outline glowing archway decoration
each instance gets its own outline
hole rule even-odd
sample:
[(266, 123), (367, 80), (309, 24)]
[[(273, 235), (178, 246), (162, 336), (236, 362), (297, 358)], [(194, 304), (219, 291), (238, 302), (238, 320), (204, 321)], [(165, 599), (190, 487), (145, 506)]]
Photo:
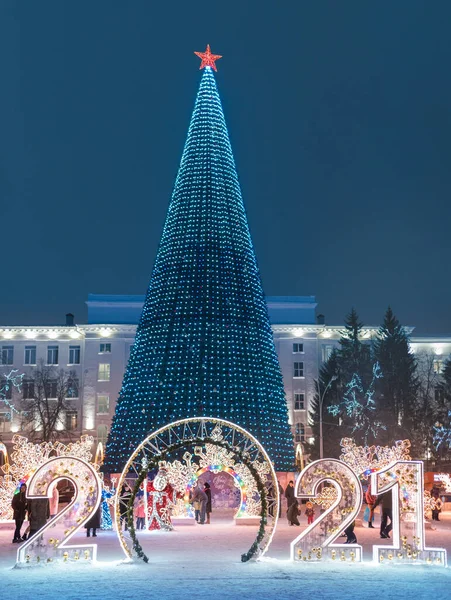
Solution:
[[(4, 459), (4, 465), (2, 466), (6, 466), (9, 465), (9, 459), (7, 449), (4, 443), (0, 443), (0, 453), (3, 455)], [(7, 468), (3, 470), (5, 471), (3, 472), (8, 472), (8, 468)]]
[(222, 465), (211, 465), (199, 469), (191, 479), (186, 488), (184, 499), (186, 512), (191, 516), (194, 516), (192, 506), (190, 503), (190, 493), (201, 475), (206, 472), (218, 473), (223, 472), (227, 473), (233, 477), (235, 484), (240, 490), (240, 504), (234, 518), (240, 518), (246, 515), (247, 501), (247, 495), (248, 491), (246, 483), (240, 475), (233, 468)]
[[(237, 467), (242, 464), (248, 469), (255, 481), (260, 499), (260, 525), (256, 539), (247, 553), (242, 555), (241, 560), (244, 562), (254, 557), (260, 558), (266, 553), (272, 540), (278, 520), (279, 508), (279, 490), (275, 470), (266, 451), (257, 439), (241, 427), (225, 420), (205, 417), (196, 417), (177, 421), (161, 428), (148, 436), (137, 448), (130, 457), (120, 477), (117, 488), (118, 492), (115, 508), (115, 518), (116, 528), (123, 551), (128, 558), (133, 558), (132, 547), (137, 556), (147, 562), (148, 558), (143, 551), (136, 537), (133, 520), (133, 507), (134, 499), (149, 471), (158, 468), (160, 463), (166, 464), (169, 455), (189, 446), (195, 446), (197, 451), (208, 445), (217, 446), (234, 455), (238, 460)], [(127, 513), (128, 531), (121, 531), (121, 509)], [(133, 486), (133, 494), (122, 497), (121, 492), (126, 481)]]

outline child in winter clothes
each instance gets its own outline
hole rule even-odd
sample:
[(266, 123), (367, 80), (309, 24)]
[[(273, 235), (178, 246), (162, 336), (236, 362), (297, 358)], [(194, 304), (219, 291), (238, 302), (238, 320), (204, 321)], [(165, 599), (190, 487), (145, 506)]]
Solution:
[(144, 529), (145, 521), (145, 513), (144, 500), (141, 498), (138, 502), (138, 503), (135, 509), (135, 516), (137, 520), (136, 523), (136, 529), (138, 530), (142, 530)]
[(315, 511), (314, 513), (313, 505), (311, 502), (307, 502), (306, 505), (305, 515), (307, 516), (307, 520), (308, 524), (309, 525), (313, 523), (314, 519)]

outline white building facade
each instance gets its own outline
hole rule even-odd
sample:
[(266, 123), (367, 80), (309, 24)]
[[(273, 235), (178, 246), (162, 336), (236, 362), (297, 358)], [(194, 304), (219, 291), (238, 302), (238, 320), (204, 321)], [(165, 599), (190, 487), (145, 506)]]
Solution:
[[(74, 380), (59, 427), (62, 440), (85, 434), (93, 435), (97, 442), (105, 443), (110, 427), (116, 404), (144, 300), (144, 296), (120, 296), (90, 295), (88, 299), (88, 324), (74, 324), (72, 315), (68, 315), (64, 326), (28, 327), (0, 327), (0, 387), (4, 391), (0, 395), (0, 440), (10, 447), (14, 433), (27, 434), (21, 415), (9, 408), (8, 403), (19, 407), (23, 396), (27, 393), (27, 381), (31, 380), (33, 370), (41, 361), (45, 364), (71, 373)], [(338, 342), (344, 327), (323, 324), (321, 316), (317, 317), (315, 296), (301, 297), (267, 297), (267, 303), (285, 388), (289, 420), (296, 443), (308, 440), (311, 436), (308, 420), (308, 413), (315, 394), (315, 383), (320, 369)], [(444, 363), (451, 354), (451, 337), (416, 337), (411, 334), (411, 350), (429, 357), (434, 372), (438, 377)], [(13, 370), (25, 375), (21, 393), (13, 388), (5, 391), (5, 378)], [(370, 342), (377, 333), (378, 326), (364, 328), (362, 336)], [(1, 395), (6, 395), (7, 403), (1, 401)], [(414, 328), (407, 328), (410, 334)]]

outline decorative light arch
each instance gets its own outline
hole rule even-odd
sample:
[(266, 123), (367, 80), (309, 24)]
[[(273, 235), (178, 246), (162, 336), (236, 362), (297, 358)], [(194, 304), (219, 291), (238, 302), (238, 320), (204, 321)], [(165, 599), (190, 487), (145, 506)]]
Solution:
[[(279, 512), (279, 489), (275, 470), (267, 453), (258, 440), (247, 431), (234, 423), (220, 419), (205, 417), (195, 417), (177, 421), (163, 427), (149, 435), (136, 449), (127, 462), (118, 482), (115, 509), (115, 523), (122, 549), (128, 558), (133, 558), (132, 547), (138, 557), (148, 563), (148, 558), (143, 551), (136, 536), (133, 519), (133, 503), (142, 483), (147, 477), (148, 472), (157, 468), (159, 463), (168, 459), (168, 455), (188, 446), (210, 444), (222, 447), (231, 452), (248, 468), (255, 480), (261, 503), (259, 531), (254, 542), (249, 550), (240, 557), (244, 563), (252, 558), (260, 558), (267, 552), (276, 528)], [(130, 480), (130, 473), (133, 477), (133, 490), (131, 495), (120, 496), (126, 479)], [(128, 530), (123, 532), (120, 523), (121, 507), (127, 516)]]
[(186, 489), (184, 498), (185, 506), (187, 513), (191, 515), (192, 511), (192, 507), (189, 500), (190, 493), (197, 481), (203, 473), (208, 472), (216, 473), (225, 472), (232, 476), (236, 484), (240, 491), (240, 504), (234, 518), (239, 518), (245, 516), (246, 511), (247, 493), (247, 487), (245, 482), (241, 476), (233, 468), (222, 465), (209, 465), (211, 466), (204, 467), (198, 470), (190, 480)]

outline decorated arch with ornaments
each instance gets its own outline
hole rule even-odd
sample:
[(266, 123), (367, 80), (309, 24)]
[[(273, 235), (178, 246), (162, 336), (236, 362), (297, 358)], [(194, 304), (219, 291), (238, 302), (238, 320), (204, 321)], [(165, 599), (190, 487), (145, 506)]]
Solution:
[[(276, 528), (279, 511), (279, 490), (275, 471), (265, 450), (258, 440), (238, 425), (221, 419), (204, 417), (196, 417), (177, 421), (161, 428), (148, 436), (136, 449), (130, 457), (119, 479), (115, 511), (116, 528), (123, 551), (129, 559), (138, 558), (148, 562), (148, 558), (139, 542), (133, 518), (136, 498), (149, 486), (147, 480), (150, 472), (157, 471), (157, 475), (152, 483), (152, 497), (163, 509), (160, 513), (156, 504), (152, 504), (151, 513), (152, 519), (161, 519), (164, 528), (165, 523), (170, 529), (171, 513), (178, 516), (186, 506), (187, 492), (202, 473), (210, 469), (229, 472), (241, 488), (252, 488), (252, 498), (242, 491), (240, 507), (237, 514), (252, 500), (258, 508), (259, 528), (255, 540), (249, 550), (241, 555), (242, 562), (261, 557), (267, 552)], [(193, 466), (192, 456), (199, 457), (200, 461)], [(124, 516), (127, 522), (127, 530), (122, 528)], [(185, 450), (182, 463), (179, 459), (181, 450)]]

